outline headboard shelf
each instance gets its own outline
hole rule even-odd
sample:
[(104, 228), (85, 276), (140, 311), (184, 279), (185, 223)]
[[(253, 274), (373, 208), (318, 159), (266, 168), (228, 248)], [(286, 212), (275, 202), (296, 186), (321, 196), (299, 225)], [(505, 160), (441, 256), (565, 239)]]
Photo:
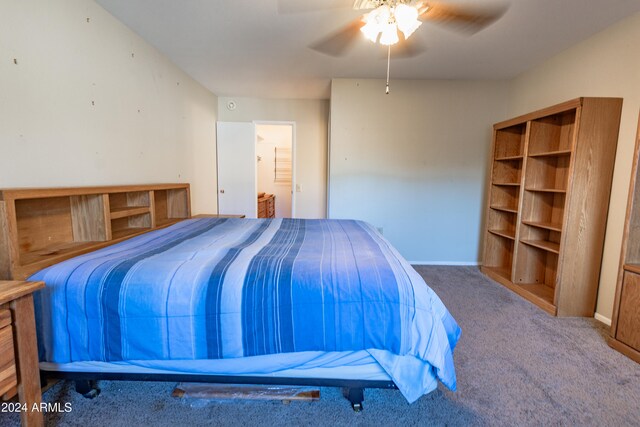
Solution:
[(190, 184), (157, 184), (150, 185), (29, 189), (12, 189), (0, 190), (0, 279), (22, 280), (41, 269), (66, 259), (104, 247), (151, 230), (167, 226), (190, 217)]
[(147, 214), (151, 212), (148, 206), (143, 206), (141, 207), (131, 207), (111, 208), (110, 211), (112, 220), (122, 218), (135, 216), (143, 214)]

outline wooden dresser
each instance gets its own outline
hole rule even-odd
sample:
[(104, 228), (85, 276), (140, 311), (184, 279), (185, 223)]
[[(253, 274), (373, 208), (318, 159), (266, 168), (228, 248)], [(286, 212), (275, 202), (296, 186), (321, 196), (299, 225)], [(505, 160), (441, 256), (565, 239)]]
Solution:
[(258, 218), (275, 218), (275, 196), (272, 194), (258, 193)]
[(39, 408), (41, 397), (35, 324), (32, 293), (45, 286), (43, 282), (0, 281), (0, 395), (3, 400), (7, 400), (18, 394), (21, 409), (20, 413), (23, 426), (43, 426), (42, 412), (33, 408)]
[(638, 180), (640, 155), (640, 117), (638, 127), (626, 216), (617, 285), (614, 303), (614, 307), (609, 345), (636, 361), (640, 363), (640, 178)]

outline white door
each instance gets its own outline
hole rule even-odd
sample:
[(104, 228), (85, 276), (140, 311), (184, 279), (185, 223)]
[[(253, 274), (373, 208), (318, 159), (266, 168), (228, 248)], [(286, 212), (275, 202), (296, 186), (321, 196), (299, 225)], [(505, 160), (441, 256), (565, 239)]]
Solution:
[(248, 218), (256, 218), (257, 214), (256, 168), (255, 135), (254, 124), (245, 122), (217, 122), (217, 160), (218, 182), (218, 213), (222, 215), (244, 214)]

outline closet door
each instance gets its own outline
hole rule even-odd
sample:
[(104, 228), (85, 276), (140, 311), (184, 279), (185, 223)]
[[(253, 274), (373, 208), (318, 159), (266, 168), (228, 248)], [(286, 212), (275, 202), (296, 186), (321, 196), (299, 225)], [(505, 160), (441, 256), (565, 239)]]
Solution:
[(253, 123), (241, 122), (217, 122), (217, 160), (218, 182), (218, 213), (222, 215), (232, 215), (243, 214), (248, 218), (257, 218), (256, 164), (255, 141), (255, 129)]

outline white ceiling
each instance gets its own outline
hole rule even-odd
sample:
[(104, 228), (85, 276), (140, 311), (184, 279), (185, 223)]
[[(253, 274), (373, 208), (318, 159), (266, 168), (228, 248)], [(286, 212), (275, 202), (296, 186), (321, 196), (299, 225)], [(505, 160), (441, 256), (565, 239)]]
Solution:
[[(195, 79), (219, 96), (243, 96), (273, 98), (329, 98), (330, 78), (385, 78), (386, 57), (379, 47), (363, 39), (345, 57), (335, 58), (310, 50), (308, 46), (341, 27), (361, 14), (348, 8), (291, 14), (279, 14), (277, 0), (96, 0), (107, 10), (154, 46)], [(640, 11), (640, 0), (507, 0), (511, 6), (499, 21), (472, 36), (463, 35), (427, 21), (412, 37), (421, 37), (427, 50), (419, 57), (391, 60), (391, 79), (500, 79), (511, 78), (618, 21)], [(491, 0), (476, 0), (475, 4), (496, 4)], [(460, 4), (464, 2), (450, 0), (441, 2)]]

